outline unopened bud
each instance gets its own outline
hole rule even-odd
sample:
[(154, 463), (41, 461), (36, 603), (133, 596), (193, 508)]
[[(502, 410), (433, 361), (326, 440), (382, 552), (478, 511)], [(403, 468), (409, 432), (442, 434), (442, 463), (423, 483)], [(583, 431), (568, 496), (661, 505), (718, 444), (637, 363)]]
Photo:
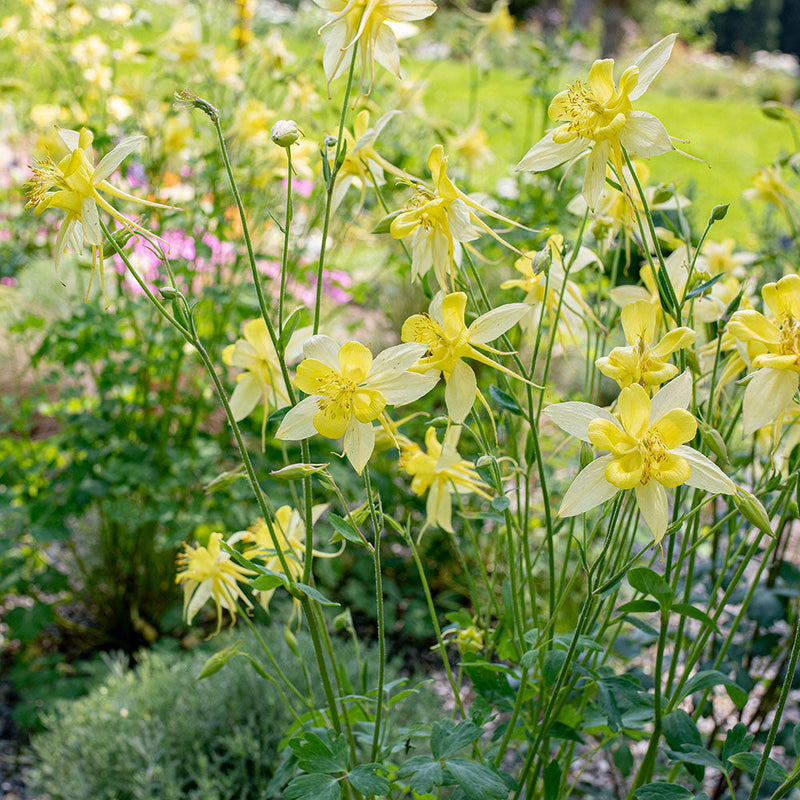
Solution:
[(300, 138), (301, 133), (296, 124), (293, 120), (279, 120), (273, 126), (271, 130), (271, 139), (277, 145), (284, 148), (288, 147), (295, 143)]
[(741, 488), (737, 488), (733, 495), (734, 503), (741, 514), (750, 522), (763, 532), (773, 536), (768, 513), (762, 503), (752, 494)]
[(535, 274), (548, 271), (552, 260), (552, 250), (548, 247), (546, 247), (537, 253), (532, 260), (532, 269)]
[(299, 659), (301, 657), (297, 640), (293, 632), (287, 626), (284, 630), (284, 639), (291, 652)]
[(284, 480), (295, 480), (325, 471), (329, 465), (328, 463), (321, 464), (311, 463), (295, 463), (269, 473), (272, 477)]
[(179, 294), (177, 290), (172, 287), (160, 287), (159, 290), (160, 293), (163, 298), (169, 300), (173, 300), (177, 298)]

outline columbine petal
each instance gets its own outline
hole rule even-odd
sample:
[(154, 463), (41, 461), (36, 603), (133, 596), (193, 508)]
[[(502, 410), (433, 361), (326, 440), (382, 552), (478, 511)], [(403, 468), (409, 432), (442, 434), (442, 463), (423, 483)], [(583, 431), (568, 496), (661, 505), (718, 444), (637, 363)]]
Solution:
[(620, 142), (626, 149), (631, 157), (635, 155), (649, 157), (660, 155), (675, 149), (663, 124), (653, 115), (643, 111), (629, 111), (624, 127), (620, 134)]
[(587, 160), (587, 167), (582, 190), (582, 194), (590, 208), (594, 209), (605, 185), (606, 166), (611, 150), (611, 143), (608, 139), (600, 142), (596, 142)]
[(678, 455), (685, 459), (690, 468), (690, 475), (686, 482), (689, 486), (712, 493), (731, 494), (735, 491), (736, 485), (720, 468), (696, 450), (686, 445), (682, 445), (673, 449), (673, 454)]
[(589, 403), (571, 401), (550, 405), (544, 409), (544, 413), (563, 430), (569, 434), (585, 442), (590, 443), (588, 431), (590, 423), (596, 419), (603, 419), (614, 424), (621, 431), (622, 429), (618, 420), (607, 410)]
[(659, 434), (665, 447), (670, 450), (689, 441), (694, 438), (697, 428), (697, 422), (694, 416), (687, 410), (674, 407), (661, 416), (658, 421), (653, 424), (651, 429)]
[(651, 419), (651, 402), (647, 391), (637, 383), (622, 389), (618, 398), (616, 411), (624, 429), (627, 433), (637, 439), (641, 439)]
[(230, 398), (229, 404), (235, 420), (239, 421), (246, 418), (255, 408), (262, 399), (262, 387), (261, 383), (255, 375), (249, 372), (245, 372), (240, 377), (235, 388), (233, 393)]
[(504, 305), (494, 309), (478, 318), (469, 326), (470, 342), (476, 344), (483, 344), (494, 340), (514, 326), (524, 315), (530, 311), (530, 306), (524, 303), (513, 303)]
[(316, 429), (313, 424), (313, 419), (318, 410), (318, 398), (313, 396), (305, 398), (287, 412), (276, 433), (276, 439), (299, 440), (311, 437), (317, 433)]
[(558, 514), (563, 517), (571, 517), (588, 511), (612, 498), (617, 493), (618, 489), (607, 481), (604, 474), (607, 465), (612, 461), (613, 457), (609, 455), (597, 458), (580, 472), (564, 495)]
[(92, 177), (92, 183), (96, 185), (102, 181), (110, 177), (125, 158), (138, 148), (141, 143), (147, 139), (144, 135), (136, 135), (123, 140), (99, 162)]
[(653, 45), (633, 62), (638, 67), (639, 71), (638, 81), (635, 88), (630, 92), (629, 99), (633, 101), (641, 97), (669, 60), (677, 35), (676, 33), (672, 33)]
[(83, 237), (85, 242), (92, 245), (101, 245), (103, 241), (103, 236), (99, 221), (99, 217), (95, 200), (92, 196), (88, 196), (83, 198), (81, 206), (81, 216), (83, 227)]
[(743, 411), (744, 433), (748, 435), (777, 419), (789, 406), (798, 387), (798, 373), (793, 371), (764, 368), (756, 371), (748, 383), (744, 395)]
[(408, 376), (403, 375), (417, 360), (423, 356), (426, 350), (425, 345), (414, 342), (410, 342), (388, 348), (380, 353), (374, 360), (368, 376), (369, 387), (382, 391), (392, 388), (399, 380), (403, 380)]
[(303, 353), (306, 358), (314, 358), (324, 363), (332, 369), (338, 371), (339, 367), (339, 360), (338, 356), (340, 347), (331, 337), (320, 334), (311, 337), (303, 344)]
[(589, 146), (589, 141), (580, 137), (565, 143), (557, 143), (553, 141), (553, 131), (550, 131), (528, 151), (516, 166), (516, 170), (546, 171), (567, 161), (571, 160), (585, 150)]
[(384, 384), (373, 387), (380, 390), (389, 404), (399, 406), (415, 401), (429, 392), (439, 381), (440, 373), (434, 370), (425, 374), (407, 373), (403, 374), (395, 384), (391, 386)]
[[(400, 60), (396, 36), (390, 27), (386, 24), (380, 24), (374, 40), (375, 47), (373, 52), (375, 60), (382, 66), (393, 74), (398, 78), (402, 77), (400, 66)], [(418, 17), (411, 17), (412, 20)]]
[(652, 532), (657, 544), (663, 539), (668, 523), (668, 504), (666, 491), (662, 485), (656, 481), (652, 480), (646, 484), (641, 484), (635, 487), (635, 494), (643, 519)]
[(352, 417), (344, 434), (343, 451), (356, 471), (360, 476), (374, 449), (375, 436), (373, 427), (371, 423), (362, 423)]
[(653, 397), (651, 402), (650, 423), (654, 424), (669, 410), (678, 408), (687, 409), (691, 400), (691, 373), (686, 369), (682, 374), (661, 388)]
[(448, 378), (445, 391), (445, 400), (449, 416), (454, 422), (459, 423), (463, 422), (471, 410), (477, 394), (477, 384), (475, 374), (471, 367), (460, 360), (456, 362), (452, 372)]

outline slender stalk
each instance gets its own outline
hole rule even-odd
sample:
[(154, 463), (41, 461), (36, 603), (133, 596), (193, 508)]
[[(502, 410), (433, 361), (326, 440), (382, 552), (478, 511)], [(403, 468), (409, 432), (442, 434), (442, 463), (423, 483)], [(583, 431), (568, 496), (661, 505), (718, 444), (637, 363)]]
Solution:
[[(328, 234), (332, 205), (334, 186), (340, 165), (339, 163), (344, 144), (343, 135), (348, 105), (352, 88), (354, 69), (358, 46), (356, 42), (352, 48), (352, 55), (345, 92), (341, 109), (334, 159), (326, 189), (326, 200), (316, 278), (316, 288), (314, 309), (313, 334), (316, 335), (319, 331), (321, 312), (321, 295)], [(327, 151), (322, 156), (327, 159)]]
[(283, 326), (285, 295), (287, 278), (290, 231), (293, 215), (292, 190), (292, 177), (293, 169), (292, 165), (291, 146), (287, 146), (285, 150), (287, 159), (287, 178), (286, 201), (284, 229), (284, 237), (281, 264), (280, 287), (278, 317), (278, 331), (282, 334)]

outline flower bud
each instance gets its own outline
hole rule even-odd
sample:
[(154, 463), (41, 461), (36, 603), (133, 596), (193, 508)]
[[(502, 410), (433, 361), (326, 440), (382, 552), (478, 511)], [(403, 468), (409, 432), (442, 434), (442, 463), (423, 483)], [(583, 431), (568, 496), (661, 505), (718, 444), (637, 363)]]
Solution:
[(285, 148), (290, 146), (296, 142), (302, 134), (293, 120), (279, 120), (273, 126), (271, 130), (271, 139), (277, 145)]
[(754, 495), (739, 487), (733, 495), (734, 503), (741, 514), (750, 522), (763, 532), (773, 537), (769, 515), (763, 505)]

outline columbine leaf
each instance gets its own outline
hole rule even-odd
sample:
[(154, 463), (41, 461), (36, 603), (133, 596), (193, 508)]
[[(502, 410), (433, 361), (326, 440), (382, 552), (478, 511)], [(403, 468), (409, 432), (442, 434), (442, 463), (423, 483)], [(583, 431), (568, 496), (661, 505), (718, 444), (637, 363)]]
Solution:
[(382, 765), (375, 763), (359, 765), (353, 768), (349, 774), (349, 780), (352, 785), (357, 791), (366, 796), (371, 795), (384, 796), (389, 793), (390, 785), (388, 780), (381, 775), (377, 774), (377, 770), (383, 769)]
[(313, 587), (301, 582), (297, 582), (292, 585), (297, 588), (309, 597), (322, 605), (335, 606), (341, 605), (340, 603), (327, 599), (323, 594)]
[(327, 774), (313, 773), (296, 777), (286, 787), (283, 794), (287, 800), (340, 800), (341, 794), (339, 782), (333, 777)]
[(692, 792), (677, 784), (672, 784), (664, 782), (656, 782), (639, 787), (633, 794), (636, 800), (691, 800), (694, 796)]
[[(727, 757), (730, 763), (748, 773), (753, 774), (757, 772), (761, 757), (753, 753), (737, 753)], [(787, 770), (779, 763), (770, 757), (767, 761), (766, 768), (763, 776), (765, 780), (771, 781), (782, 782), (788, 778), (789, 774)]]
[(468, 800), (503, 800), (508, 797), (509, 788), (501, 777), (489, 767), (465, 758), (456, 758), (447, 761), (446, 771), (457, 785), (461, 788)]
[(638, 591), (655, 597), (662, 606), (673, 598), (673, 589), (663, 578), (654, 571), (646, 567), (640, 567), (629, 570), (628, 574), (628, 580), (631, 586)]
[(298, 764), (299, 768), (307, 772), (343, 772), (347, 770), (347, 763), (348, 759), (346, 739), (342, 736), (334, 737), (331, 731), (325, 731), (324, 738), (312, 731), (303, 732), (302, 738), (292, 739), (289, 743), (292, 750), (299, 759)]
[(467, 719), (457, 725), (451, 720), (444, 719), (433, 724), (431, 733), (430, 746), (434, 758), (441, 759), (465, 747), (479, 738), (483, 732), (481, 728)]
[(327, 515), (327, 519), (335, 530), (338, 537), (335, 535), (331, 541), (337, 541), (340, 537), (352, 543), (363, 544), (363, 540), (359, 535), (357, 531), (349, 521), (330, 511)]
[(514, 397), (509, 394), (495, 385), (490, 385), (489, 390), (490, 397), (502, 408), (510, 413), (518, 416), (522, 416), (523, 412)]
[(427, 794), (436, 786), (441, 786), (443, 778), (443, 771), (440, 763), (426, 756), (418, 756), (410, 759), (403, 764), (398, 771), (398, 777), (402, 779), (410, 778), (409, 787), (418, 794)]

